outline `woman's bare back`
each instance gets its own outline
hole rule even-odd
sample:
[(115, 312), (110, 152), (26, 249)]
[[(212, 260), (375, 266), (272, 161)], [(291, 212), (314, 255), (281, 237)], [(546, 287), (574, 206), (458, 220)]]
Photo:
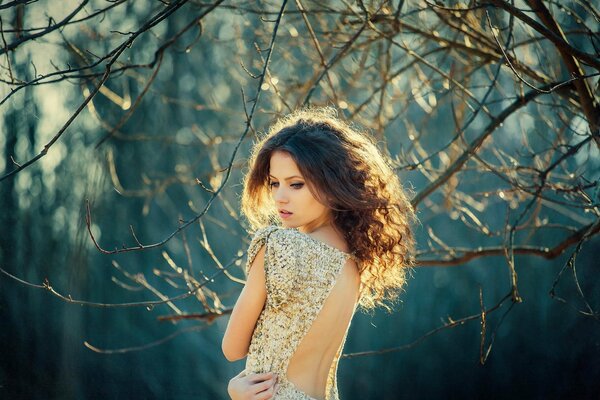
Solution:
[[(353, 259), (348, 259), (340, 272), (336, 282), (322, 308), (306, 335), (298, 346), (288, 365), (287, 378), (300, 390), (317, 399), (323, 399), (327, 384), (327, 379), (330, 374), (330, 368), (336, 367), (333, 362), (341, 349), (342, 344), (356, 307), (360, 282), (360, 277), (356, 263)], [(306, 235), (314, 240), (321, 242), (326, 246), (348, 253), (348, 245), (339, 235), (331, 231), (323, 231)]]
[(357, 302), (360, 278), (356, 264), (352, 259), (348, 259), (341, 272), (323, 307), (307, 333), (298, 346), (289, 363), (286, 375), (288, 380), (294, 384), (297, 388), (316, 399), (322, 400), (327, 386), (327, 379), (330, 374), (330, 370), (334, 365), (333, 361), (341, 350), (343, 340), (353, 316)]

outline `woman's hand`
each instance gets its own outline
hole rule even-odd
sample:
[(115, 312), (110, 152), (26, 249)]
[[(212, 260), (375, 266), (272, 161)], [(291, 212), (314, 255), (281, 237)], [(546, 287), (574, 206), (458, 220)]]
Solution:
[(277, 375), (272, 372), (257, 374), (244, 375), (245, 371), (244, 369), (242, 372), (231, 379), (228, 386), (228, 393), (232, 400), (260, 400), (271, 399), (274, 395), (279, 386), (277, 382)]

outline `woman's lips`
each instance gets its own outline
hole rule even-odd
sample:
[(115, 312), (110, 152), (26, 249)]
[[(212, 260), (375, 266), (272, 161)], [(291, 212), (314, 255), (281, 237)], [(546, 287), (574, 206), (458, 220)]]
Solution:
[(284, 211), (279, 211), (279, 214), (281, 218), (286, 219), (290, 217), (293, 213)]

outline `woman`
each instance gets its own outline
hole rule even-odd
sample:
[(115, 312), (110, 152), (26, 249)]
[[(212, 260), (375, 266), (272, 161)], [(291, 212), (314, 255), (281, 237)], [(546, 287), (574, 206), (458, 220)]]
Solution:
[(412, 266), (413, 236), (410, 227), (415, 218), (412, 207), (389, 163), (369, 137), (335, 117), (333, 109), (309, 109), (296, 112), (277, 122), (265, 137), (255, 145), (244, 184), (241, 210), (256, 231), (249, 248), (246, 266), (247, 281), (234, 307), (223, 339), (222, 348), (227, 360), (234, 361), (247, 357), (245, 369), (230, 381), (228, 391), (232, 399), (279, 399), (338, 400), (336, 376), (338, 361), (357, 305), (368, 311), (380, 304), (390, 311), (384, 300), (397, 300), (398, 290), (404, 285), (406, 270)]

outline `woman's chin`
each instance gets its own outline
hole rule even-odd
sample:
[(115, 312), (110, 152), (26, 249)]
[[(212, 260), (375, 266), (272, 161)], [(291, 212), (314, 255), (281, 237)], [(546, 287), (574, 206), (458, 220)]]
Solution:
[(296, 228), (297, 226), (298, 225), (293, 223), (293, 222), (283, 219), (281, 219), (281, 224), (286, 228)]

